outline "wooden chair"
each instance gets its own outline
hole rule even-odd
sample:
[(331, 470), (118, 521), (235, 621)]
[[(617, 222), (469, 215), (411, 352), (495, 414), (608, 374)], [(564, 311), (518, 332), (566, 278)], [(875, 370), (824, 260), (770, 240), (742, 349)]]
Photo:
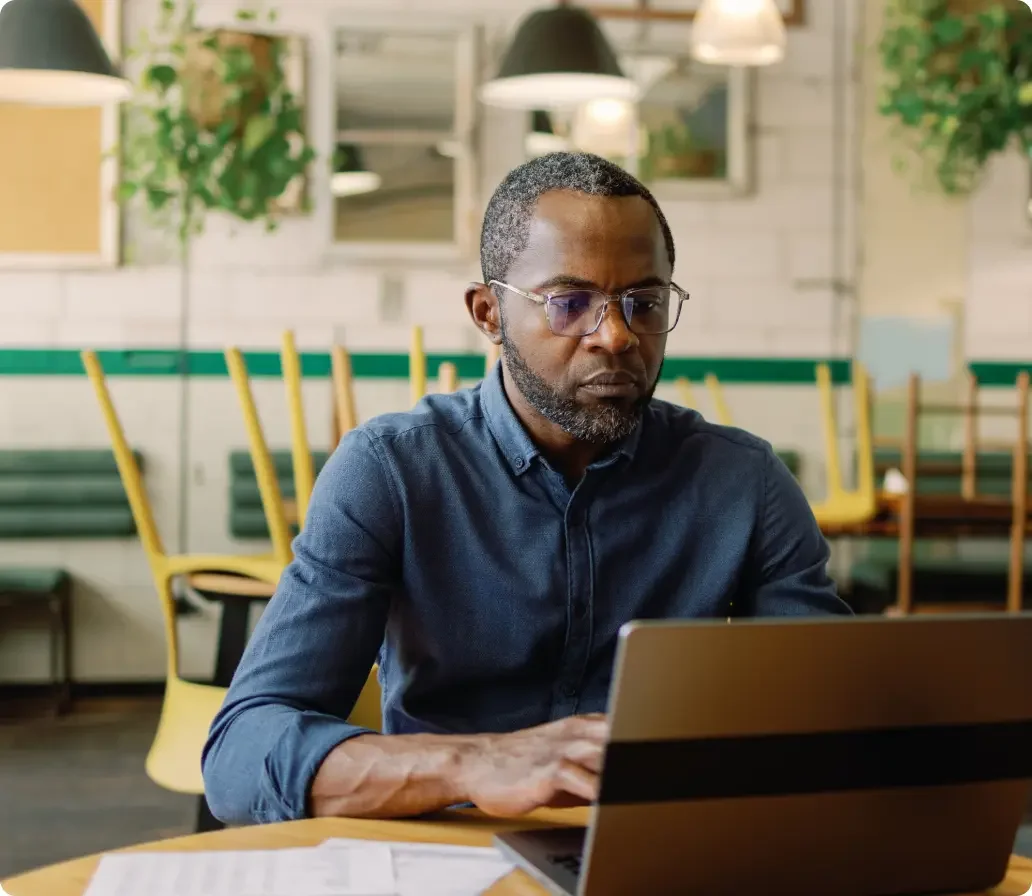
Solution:
[[(238, 348), (231, 347), (226, 350), (226, 362), (236, 389), (248, 434), (249, 446), (258, 481), (267, 522), (274, 545), (285, 542), (289, 563), (292, 556), (289, 541), (291, 532), (287, 508), (282, 496), (272, 459), (256, 408), (244, 360)], [(348, 719), (351, 723), (379, 731), (382, 724), (381, 695), (376, 666), (374, 665)], [(299, 380), (287, 389), (289, 409), (292, 422), (293, 452), (312, 458), (300, 393)], [(306, 491), (295, 496), (299, 506), (307, 508), (315, 479)], [(292, 364), (290, 356), (292, 340), (284, 338), (285, 358)]]
[(877, 512), (877, 495), (875, 482), (871, 414), (870, 379), (865, 367), (859, 362), (853, 362), (853, 390), (856, 434), (857, 486), (852, 490), (846, 489), (843, 482), (839, 452), (839, 430), (835, 408), (832, 379), (829, 366), (823, 363), (817, 365), (816, 374), (820, 403), (826, 462), (826, 494), (824, 500), (810, 506), (821, 529), (839, 529), (862, 524), (874, 518)]
[[(913, 601), (914, 545), (918, 523), (938, 522), (943, 529), (952, 524), (962, 534), (977, 534), (979, 530), (1009, 531), (1009, 555), (1005, 609), (1010, 612), (1021, 612), (1023, 600), (1024, 547), (1028, 521), (1028, 418), (1029, 374), (1022, 371), (1016, 381), (1016, 407), (979, 407), (977, 400), (978, 383), (973, 376), (969, 377), (965, 404), (922, 405), (920, 401), (920, 377), (915, 373), (910, 375), (907, 391), (905, 424), (902, 445), (902, 473), (907, 486), (898, 511), (899, 541), (896, 606), (891, 611), (897, 616), (917, 611)], [(959, 472), (961, 479), (960, 497), (918, 494), (918, 480), (923, 471), (919, 461), (919, 418), (922, 413), (964, 415), (965, 444), (959, 471), (936, 466), (935, 472), (942, 474)], [(986, 415), (1015, 416), (1017, 423), (1016, 438), (1012, 445), (1011, 490), (1010, 500), (977, 494), (977, 418)], [(922, 605), (922, 611), (935, 612), (943, 608), (956, 610), (956, 605)], [(987, 609), (991, 607), (976, 604), (970, 609)]]
[(110, 437), (117, 465), (161, 605), (166, 647), (166, 684), (159, 724), (145, 761), (146, 773), (158, 785), (171, 791), (200, 795), (204, 789), (201, 771), (201, 754), (212, 720), (224, 700), (225, 688), (185, 681), (179, 671), (179, 647), (172, 582), (175, 577), (217, 571), (246, 577), (275, 586), (283, 566), (281, 558), (273, 556), (203, 555), (171, 555), (166, 552), (155, 522), (152, 509), (139, 468), (115, 409), (102, 368), (95, 352), (84, 351), (82, 358), (89, 380), (95, 391)]

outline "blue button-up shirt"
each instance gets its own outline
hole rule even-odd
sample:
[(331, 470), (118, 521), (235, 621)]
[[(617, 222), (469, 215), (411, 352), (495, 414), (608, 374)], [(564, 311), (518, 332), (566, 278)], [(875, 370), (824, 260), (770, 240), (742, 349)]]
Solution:
[(497, 368), (479, 387), (453, 394), (429, 396), (410, 412), (380, 416), (346, 435), (318, 478), (303, 531), (294, 542), (295, 557), (257, 626), (205, 747), (203, 765), (209, 805), (224, 822), (269, 822), (305, 817), (310, 781), (331, 748), (362, 731), (345, 721), (374, 661), (380, 662), (385, 733), (509, 732), (577, 713), (605, 711), (619, 628), (632, 619), (848, 613), (825, 569), (830, 553), (800, 488), (766, 442), (744, 432), (707, 423), (694, 411), (654, 399), (634, 433), (572, 485), (548, 463), (513, 413)]

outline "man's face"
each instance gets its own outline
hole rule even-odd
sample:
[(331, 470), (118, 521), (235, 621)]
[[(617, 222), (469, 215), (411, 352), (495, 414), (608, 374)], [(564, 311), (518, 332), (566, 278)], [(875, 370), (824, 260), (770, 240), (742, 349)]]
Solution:
[[(502, 349), (510, 376), (523, 396), (540, 414), (580, 441), (609, 444), (631, 434), (654, 392), (663, 361), (667, 335), (637, 335), (628, 328), (619, 304), (611, 303), (595, 333), (578, 338), (553, 334), (542, 306), (510, 290), (499, 289)], [(600, 290), (614, 296), (631, 287), (669, 284), (672, 272), (659, 221), (649, 203), (640, 197), (600, 197), (569, 191), (551, 191), (541, 197), (531, 224), (527, 247), (508, 272), (504, 282), (518, 289), (539, 294), (576, 287)], [(590, 380), (608, 375), (627, 382), (605, 385)]]

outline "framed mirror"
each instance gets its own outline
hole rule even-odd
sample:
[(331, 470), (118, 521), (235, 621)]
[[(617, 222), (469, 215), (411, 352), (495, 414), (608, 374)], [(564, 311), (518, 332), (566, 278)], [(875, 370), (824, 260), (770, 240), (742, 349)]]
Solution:
[(628, 169), (646, 183), (658, 198), (685, 199), (743, 195), (752, 189), (752, 75), (748, 70), (699, 64), (686, 54), (647, 49), (621, 53), (623, 71), (640, 83), (643, 93), (637, 105), (605, 99), (570, 110), (543, 111), (528, 117), (527, 157), (557, 148), (574, 148), (597, 153)]
[(334, 35), (336, 129), (334, 171), (331, 180), (334, 253), (365, 258), (404, 257), (428, 258), (461, 256), (469, 251), (474, 202), (474, 132), (477, 30), (455, 26), (379, 24), (350, 24), (337, 28)]

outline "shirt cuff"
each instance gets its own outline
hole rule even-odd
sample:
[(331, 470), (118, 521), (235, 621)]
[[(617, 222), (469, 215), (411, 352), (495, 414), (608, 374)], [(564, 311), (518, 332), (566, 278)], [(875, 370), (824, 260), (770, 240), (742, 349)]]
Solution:
[(338, 745), (354, 737), (377, 732), (341, 721), (338, 717), (310, 711), (293, 714), (286, 727), (265, 759), (257, 796), (258, 803), (251, 814), (260, 823), (266, 823), (298, 820), (308, 817), (308, 798), (312, 782), (326, 756)]

